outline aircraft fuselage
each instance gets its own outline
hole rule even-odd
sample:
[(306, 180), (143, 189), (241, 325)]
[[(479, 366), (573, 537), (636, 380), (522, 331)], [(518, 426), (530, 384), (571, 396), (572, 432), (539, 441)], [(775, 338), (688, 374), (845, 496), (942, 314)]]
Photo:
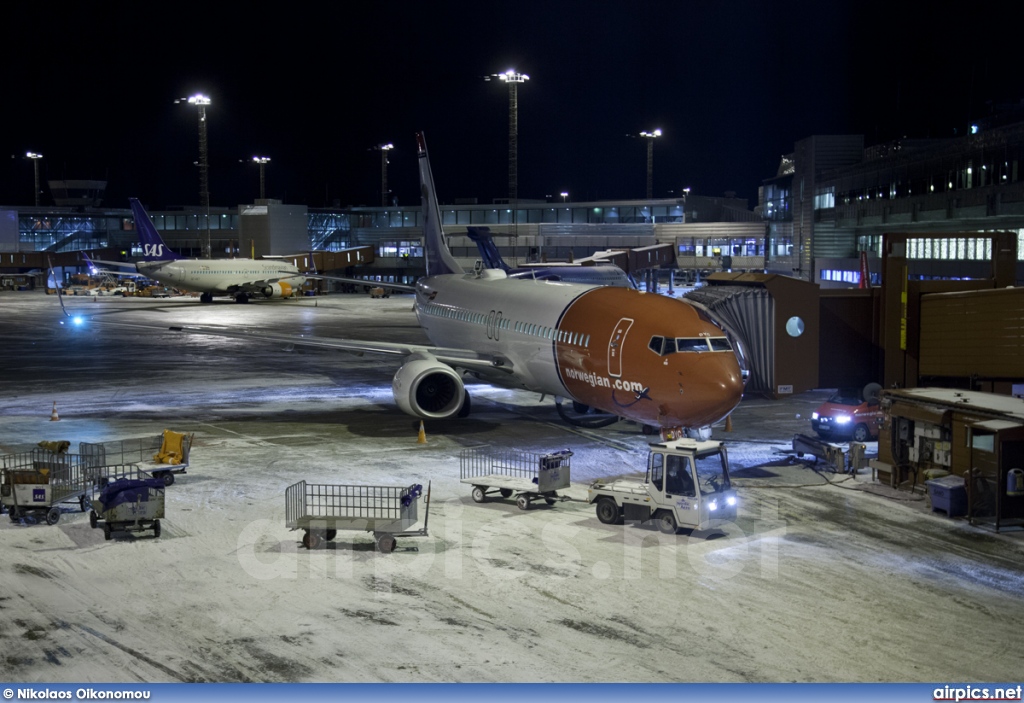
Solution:
[[(306, 280), (293, 265), (276, 260), (218, 259), (199, 260), (195, 259), (172, 260), (151, 262), (140, 262), (135, 265), (139, 273), (166, 285), (194, 292), (218, 295), (233, 294), (237, 292), (262, 293), (266, 297), (289, 297), (295, 289), (300, 288)], [(262, 290), (253, 289), (252, 284), (276, 278), (279, 291), (270, 290), (270, 295)], [(292, 278), (284, 271), (296, 273)]]
[(502, 271), (489, 270), (479, 274), (449, 274), (420, 279), (415, 308), (421, 325), (433, 343), (439, 347), (470, 348), (507, 359), (513, 373), (499, 367), (487, 375), (487, 380), (572, 399), (585, 405), (657, 427), (703, 427), (722, 419), (739, 403), (743, 388), (739, 364), (722, 331), (683, 301), (624, 288), (510, 279)]

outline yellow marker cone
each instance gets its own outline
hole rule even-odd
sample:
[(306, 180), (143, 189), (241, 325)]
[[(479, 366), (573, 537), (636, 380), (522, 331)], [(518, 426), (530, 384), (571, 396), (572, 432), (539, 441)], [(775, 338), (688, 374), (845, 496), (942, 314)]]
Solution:
[(60, 419), (57, 410), (56, 406), (56, 402), (54, 401), (50, 419), (50, 421), (59, 421)]
[(731, 415), (729, 415), (726, 420), (725, 429), (726, 432), (731, 432), (733, 431), (732, 424)]
[(425, 444), (426, 442), (425, 431), (423, 422), (421, 419), (417, 440), (417, 444)]

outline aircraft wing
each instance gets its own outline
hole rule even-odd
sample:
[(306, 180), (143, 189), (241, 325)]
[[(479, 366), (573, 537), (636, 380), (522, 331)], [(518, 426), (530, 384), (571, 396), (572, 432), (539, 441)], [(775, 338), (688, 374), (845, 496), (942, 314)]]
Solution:
[(216, 326), (174, 325), (169, 326), (144, 324), (89, 318), (94, 323), (148, 331), (207, 335), (249, 340), (263, 344), (267, 342), (338, 350), (361, 355), (365, 353), (402, 357), (417, 353), (429, 354), (441, 362), (455, 368), (471, 371), (492, 373), (496, 371), (512, 373), (511, 361), (502, 355), (487, 355), (471, 350), (423, 345), (309, 336), (259, 331), (252, 331)]
[(84, 259), (90, 264), (103, 264), (109, 266), (114, 266), (133, 269), (137, 269), (135, 263), (123, 262), (117, 262), (113, 261), (89, 258)]
[(412, 293), (416, 293), (416, 287), (411, 285), (383, 282), (351, 277), (345, 277), (331, 276), (314, 273), (306, 273), (302, 275), (309, 279), (331, 280), (341, 282), (374, 287), (379, 287), (401, 292)]
[(276, 283), (285, 280), (299, 277), (310, 278), (304, 274), (288, 271), (278, 271), (280, 275), (258, 280), (245, 282), (231, 286), (229, 290), (236, 291), (240, 291), (248, 293), (259, 293), (268, 285)]

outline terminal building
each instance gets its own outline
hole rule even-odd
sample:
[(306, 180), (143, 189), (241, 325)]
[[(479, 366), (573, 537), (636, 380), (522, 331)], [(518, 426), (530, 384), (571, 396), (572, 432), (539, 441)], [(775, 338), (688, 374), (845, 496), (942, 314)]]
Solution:
[[(719, 270), (789, 275), (828, 288), (858, 287), (864, 264), (874, 284), (879, 283), (884, 233), (915, 234), (907, 240), (908, 275), (913, 279), (985, 277), (993, 255), (987, 234), (995, 230), (1016, 233), (1018, 257), (1024, 256), (1024, 123), (980, 123), (973, 134), (951, 139), (909, 139), (868, 146), (861, 135), (811, 136), (799, 141), (760, 188), (756, 206), (729, 193), (716, 197), (692, 194), (676, 199), (575, 202), (518, 201), (514, 211), (507, 202), (442, 204), (443, 224), (454, 254), (470, 267), (478, 257), (475, 245), (465, 236), (466, 226), (488, 226), (505, 260), (515, 264), (580, 260), (597, 252), (670, 245), (675, 261), (651, 262), (665, 279), (670, 272), (685, 283)], [(190, 208), (149, 213), (169, 245), (183, 255), (201, 256), (207, 243), (215, 258), (275, 255), (372, 247), (376, 257), (363, 273), (381, 281), (410, 282), (423, 272), (421, 205), (322, 209), (263, 200), (235, 207)], [(44, 256), (88, 250), (109, 250), (129, 260), (137, 244), (130, 209), (103, 208), (103, 181), (49, 181), (52, 207), (0, 207), (0, 274), (24, 274), (40, 268)], [(1017, 281), (1024, 281), (1024, 264), (1018, 264)]]

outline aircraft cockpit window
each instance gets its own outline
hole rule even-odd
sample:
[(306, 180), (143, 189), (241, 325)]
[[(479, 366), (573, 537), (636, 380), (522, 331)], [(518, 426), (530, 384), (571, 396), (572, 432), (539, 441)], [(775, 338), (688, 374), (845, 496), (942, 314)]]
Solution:
[(709, 340), (711, 345), (712, 351), (732, 351), (732, 348), (727, 338), (723, 337), (719, 338), (710, 338)]
[(706, 338), (700, 337), (702, 338), (676, 338), (676, 345), (679, 352), (704, 352), (708, 351), (708, 343)]
[(653, 336), (649, 344), (649, 348), (653, 351), (661, 356), (667, 356), (675, 353), (678, 351), (692, 351), (685, 345), (692, 340), (678, 339), (669, 337)]

